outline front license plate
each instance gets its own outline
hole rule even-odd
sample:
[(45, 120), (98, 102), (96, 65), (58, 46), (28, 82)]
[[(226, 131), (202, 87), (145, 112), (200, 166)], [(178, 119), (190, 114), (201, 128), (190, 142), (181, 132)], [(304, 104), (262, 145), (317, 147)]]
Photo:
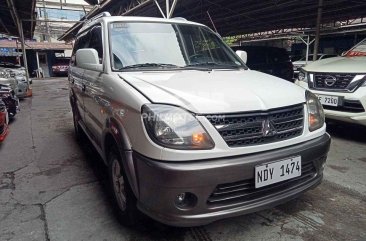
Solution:
[(276, 183), (296, 177), (301, 176), (301, 156), (297, 156), (287, 159), (283, 160), (265, 164), (255, 167), (255, 188), (259, 188), (265, 186)]
[(333, 96), (322, 95), (318, 95), (319, 101), (320, 101), (322, 105), (333, 106), (338, 106), (339, 101), (339, 97)]

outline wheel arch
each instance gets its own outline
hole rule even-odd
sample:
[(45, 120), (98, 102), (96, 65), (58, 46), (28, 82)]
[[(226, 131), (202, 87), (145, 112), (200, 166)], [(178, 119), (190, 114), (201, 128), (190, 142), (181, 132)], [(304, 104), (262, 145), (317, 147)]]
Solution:
[(104, 155), (103, 159), (106, 165), (109, 165), (108, 160), (108, 154), (110, 150), (112, 145), (116, 146), (118, 150), (122, 160), (122, 165), (132, 190), (136, 198), (138, 198), (139, 194), (138, 186), (136, 169), (134, 164), (133, 157), (132, 153), (133, 153), (131, 144), (128, 136), (125, 130), (121, 124), (116, 120), (111, 118), (106, 121), (106, 127), (103, 136), (102, 146)]

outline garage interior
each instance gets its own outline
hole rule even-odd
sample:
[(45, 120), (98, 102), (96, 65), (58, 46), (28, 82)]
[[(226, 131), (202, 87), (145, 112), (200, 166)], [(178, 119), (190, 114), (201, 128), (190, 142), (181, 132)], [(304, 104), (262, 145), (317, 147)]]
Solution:
[[(67, 78), (33, 78), (28, 75), (35, 67), (27, 68), (36, 62), (35, 56), (22, 55), (27, 80), (31, 87), (34, 96), (20, 100), (20, 110), (15, 119), (11, 121), (7, 138), (0, 146), (0, 240), (195, 240), (365, 240), (366, 214), (366, 127), (334, 121), (327, 121), (327, 131), (332, 137), (331, 148), (325, 169), (323, 184), (286, 204), (266, 210), (234, 218), (222, 220), (205, 226), (190, 228), (172, 228), (147, 218), (140, 224), (134, 227), (126, 227), (120, 224), (113, 214), (106, 189), (107, 179), (103, 162), (90, 143), (79, 144), (75, 141)], [(119, 16), (180, 17), (207, 25), (227, 41), (237, 46), (255, 44), (263, 45), (275, 41), (298, 43), (301, 53), (306, 55), (306, 62), (311, 60), (311, 52), (315, 59), (324, 39), (344, 38), (347, 43), (344, 51), (366, 37), (366, 0), (270, 0), (266, 1), (180, 0), (147, 0), (143, 1), (127, 0), (84, 0), (91, 5), (91, 10), (58, 38), (64, 44), (71, 46), (84, 22), (104, 12)], [(36, 0), (5, 0), (0, 3), (0, 33), (17, 37), (22, 54), (28, 49), (27, 40), (32, 40), (37, 23)]]

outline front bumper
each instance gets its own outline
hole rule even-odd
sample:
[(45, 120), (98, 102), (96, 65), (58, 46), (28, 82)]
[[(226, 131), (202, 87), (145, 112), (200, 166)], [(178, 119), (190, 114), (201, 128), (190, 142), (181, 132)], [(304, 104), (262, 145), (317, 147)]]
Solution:
[[(184, 162), (170, 162), (153, 160), (135, 153), (133, 157), (137, 175), (138, 189), (138, 208), (147, 215), (163, 223), (174, 226), (195, 226), (207, 224), (220, 219), (258, 211), (269, 208), (293, 199), (307, 190), (316, 186), (321, 183), (323, 167), (330, 145), (330, 138), (328, 134), (324, 134), (323, 136), (303, 143), (283, 148), (255, 154), (207, 160)], [(244, 180), (249, 181), (254, 179), (254, 167), (258, 165), (298, 155), (302, 157), (302, 165), (311, 165), (314, 171), (309, 177), (303, 178), (299, 181), (287, 182), (292, 179), (279, 183), (282, 187), (276, 184), (254, 190), (249, 196), (239, 192), (238, 197), (228, 199), (222, 202), (213, 204), (208, 201), (214, 190), (221, 184), (235, 184)], [(197, 203), (193, 208), (180, 209), (176, 207), (175, 202), (177, 195), (184, 192), (190, 192), (197, 196)]]
[(23, 98), (27, 97), (28, 91), (28, 84), (26, 83), (20, 83), (22, 84), (18, 84), (18, 89), (16, 93), (16, 96), (19, 98)]
[(7, 135), (8, 135), (9, 129), (7, 124), (5, 124), (2, 128), (0, 135), (0, 143), (4, 141)]

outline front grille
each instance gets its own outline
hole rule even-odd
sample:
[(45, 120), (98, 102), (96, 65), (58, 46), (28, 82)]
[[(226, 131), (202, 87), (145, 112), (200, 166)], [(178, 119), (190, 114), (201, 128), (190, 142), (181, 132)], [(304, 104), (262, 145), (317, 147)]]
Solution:
[(323, 108), (328, 110), (332, 110), (345, 112), (356, 113), (361, 113), (366, 111), (360, 101), (356, 100), (343, 100), (343, 102), (341, 106), (330, 106), (324, 105)]
[(354, 78), (355, 78), (356, 74), (352, 74), (332, 73), (315, 73), (314, 76), (314, 88), (317, 89), (339, 90), (346, 90), (349, 85)]
[[(302, 104), (294, 106), (267, 111), (250, 113), (238, 114), (214, 115), (206, 116), (209, 121), (214, 125), (229, 147), (239, 147), (262, 144), (285, 140), (296, 137), (301, 135), (303, 131), (304, 119), (304, 108)], [(269, 133), (264, 133), (269, 130), (263, 125), (269, 125), (270, 127)]]
[[(240, 203), (243, 204), (247, 204), (255, 202), (259, 199), (263, 198), (270, 195), (273, 195), (279, 192), (289, 191), (290, 190), (300, 186), (312, 180), (316, 177), (316, 169), (313, 162), (303, 163), (302, 164), (301, 170), (302, 172), (301, 176), (263, 187), (255, 189), (255, 182), (254, 178), (233, 183), (219, 184), (212, 193), (207, 200), (207, 204), (211, 206), (218, 206), (234, 204)], [(322, 157), (319, 159), (324, 159), (327, 157)]]

